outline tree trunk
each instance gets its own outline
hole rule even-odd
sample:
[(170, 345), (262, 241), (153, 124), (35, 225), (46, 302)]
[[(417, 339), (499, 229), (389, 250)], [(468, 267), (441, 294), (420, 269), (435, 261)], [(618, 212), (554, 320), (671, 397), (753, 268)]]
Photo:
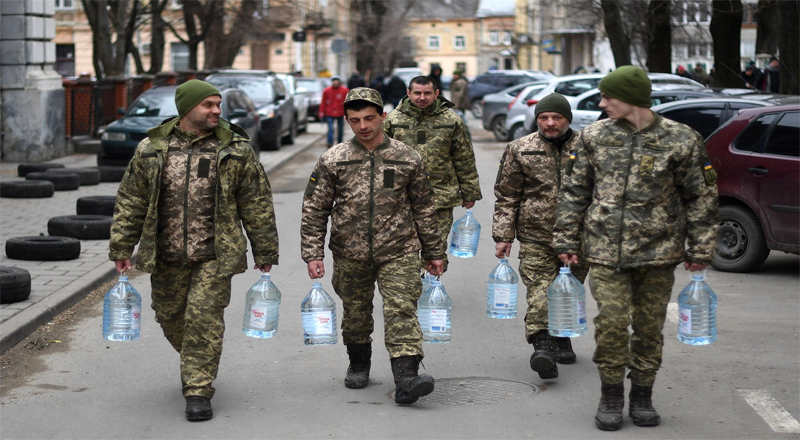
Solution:
[(781, 16), (781, 11), (778, 0), (759, 0), (756, 15), (757, 27), (756, 54), (776, 54), (778, 46), (779, 20)]
[(631, 52), (630, 47), (631, 43), (630, 39), (625, 30), (625, 24), (621, 16), (618, 2), (614, 0), (601, 0), (601, 4), (604, 17), (604, 26), (609, 39), (616, 66), (631, 65)]
[(162, 16), (163, 11), (169, 0), (151, 1), (151, 26), (150, 63), (150, 67), (147, 73), (151, 74), (155, 74), (162, 71), (163, 67), (165, 48), (165, 40), (164, 31), (166, 26)]
[(742, 0), (713, 0), (712, 5), (713, 10), (710, 26), (710, 30), (713, 40), (715, 71), (714, 79), (717, 87), (739, 88), (743, 87), (740, 63), (741, 58), (740, 49), (742, 13)]
[(672, 37), (671, 39), (672, 28), (670, 18), (671, 14), (670, 7), (670, 0), (651, 0), (648, 7), (647, 24), (647, 31), (646, 54), (647, 58), (646, 65), (649, 72), (654, 72), (671, 73), (671, 49)]
[(796, 95), (800, 94), (800, 61), (800, 32), (797, 24), (800, 19), (800, 1), (796, 0), (780, 1), (781, 11), (779, 15), (778, 28), (779, 28), (778, 43), (778, 47), (780, 54), (780, 85), (779, 92), (783, 94), (789, 94)]

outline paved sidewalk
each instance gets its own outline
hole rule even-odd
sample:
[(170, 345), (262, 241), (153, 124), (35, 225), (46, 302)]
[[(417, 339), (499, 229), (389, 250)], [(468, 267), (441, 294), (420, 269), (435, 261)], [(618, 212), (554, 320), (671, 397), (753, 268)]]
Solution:
[[(41, 325), (76, 303), (92, 290), (114, 276), (116, 271), (108, 258), (108, 240), (81, 240), (81, 256), (76, 260), (46, 262), (26, 261), (7, 258), (5, 254), (5, 243), (9, 238), (27, 236), (47, 235), (47, 222), (52, 216), (75, 215), (77, 199), (84, 196), (115, 195), (119, 183), (102, 183), (94, 186), (83, 186), (74, 191), (58, 191), (52, 198), (38, 199), (24, 199), (0, 198), (0, 207), (0, 265), (26, 269), (31, 273), (32, 283), (31, 294), (28, 300), (11, 304), (0, 304), (0, 354), (19, 342)], [(308, 133), (298, 136), (294, 145), (284, 146), (278, 151), (261, 153), (260, 159), (268, 174), (278, 169), (297, 154), (324, 139), (325, 130), (321, 124), (309, 122)], [(96, 155), (76, 154), (49, 161), (63, 164), (67, 167), (96, 167)], [(23, 180), (17, 174), (18, 163), (0, 163), (0, 180)]]

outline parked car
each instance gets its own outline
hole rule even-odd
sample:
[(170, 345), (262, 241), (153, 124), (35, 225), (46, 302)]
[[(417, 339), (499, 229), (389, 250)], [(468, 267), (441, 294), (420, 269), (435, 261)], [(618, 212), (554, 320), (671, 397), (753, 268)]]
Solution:
[(524, 124), (528, 107), (535, 105), (538, 100), (533, 98), (538, 96), (543, 89), (548, 86), (548, 82), (538, 82), (527, 87), (520, 92), (509, 105), (506, 119), (507, 135), (506, 141), (511, 141), (524, 136), (529, 133), (524, 128)]
[(310, 117), (316, 121), (320, 121), (319, 114), (319, 108), (321, 103), (323, 90), (329, 85), (324, 78), (313, 78), (301, 77), (297, 79), (298, 93), (308, 97), (309, 104), (307, 114)]
[(491, 93), (484, 96), (481, 103), (482, 109), (482, 120), (483, 128), (492, 132), (498, 141), (505, 142), (508, 140), (508, 134), (505, 128), (506, 118), (509, 106), (519, 93), (525, 88), (537, 82), (526, 82), (500, 91), (495, 93)]
[(306, 132), (308, 127), (308, 120), (309, 98), (304, 94), (298, 92), (297, 78), (294, 74), (277, 73), (276, 75), (283, 83), (289, 95), (293, 97), (295, 112), (295, 124), (297, 132)]
[(800, 104), (783, 106), (769, 106), (744, 110), (732, 117), (706, 140), (705, 146), (717, 175), (720, 202), (717, 247), (712, 264), (717, 270), (731, 272), (747, 272), (759, 268), (772, 250), (800, 254), (800, 136)]
[(493, 93), (527, 82), (548, 80), (554, 77), (551, 73), (542, 71), (512, 70), (493, 70), (478, 76), (470, 83), (468, 95), (471, 111), (476, 118), (482, 118), (482, 113), (483, 109), (481, 103), (482, 98), (489, 93)]
[(393, 76), (397, 76), (403, 81), (407, 88), (410, 81), (415, 77), (425, 75), (420, 68), (416, 67), (408, 67), (404, 68), (394, 68), (391, 74), (384, 79), (384, 83), (388, 85), (389, 82)]
[[(101, 137), (100, 150), (97, 157), (98, 165), (127, 165), (133, 155), (138, 144), (147, 137), (147, 130), (157, 126), (166, 119), (178, 116), (178, 111), (175, 102), (175, 93), (176, 85), (154, 87), (144, 92), (135, 100), (122, 118), (108, 125)], [(256, 141), (259, 125), (259, 119), (255, 104), (242, 90), (231, 88), (221, 89), (222, 98), (221, 117), (245, 130), (250, 137), (254, 151), (258, 154), (259, 147)]]
[(290, 97), (282, 82), (273, 72), (265, 70), (241, 70), (228, 69), (217, 71), (205, 78), (206, 81), (219, 87), (234, 87), (243, 90), (254, 102), (258, 110), (260, 121), (260, 127), (256, 142), (263, 150), (278, 150), (282, 143), (293, 144), (296, 134), (296, 126), (294, 122), (294, 102)]

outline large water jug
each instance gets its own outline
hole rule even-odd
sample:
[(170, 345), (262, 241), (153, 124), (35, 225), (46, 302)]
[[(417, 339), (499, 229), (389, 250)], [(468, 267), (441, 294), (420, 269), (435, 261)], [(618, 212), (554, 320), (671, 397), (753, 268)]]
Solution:
[(498, 264), (490, 274), (487, 281), (488, 285), (487, 294), (487, 317), (499, 319), (512, 319), (516, 317), (517, 311), (518, 277), (514, 270), (508, 263), (508, 259), (500, 259)]
[(475, 256), (477, 252), (481, 227), (479, 223), (475, 218), (471, 210), (467, 210), (465, 214), (454, 223), (452, 228), (451, 243), (449, 249), (449, 253), (454, 256), (462, 258), (471, 258)]
[(551, 284), (547, 290), (548, 306), (549, 334), (558, 337), (574, 337), (584, 335), (587, 331), (585, 300), (586, 295), (584, 286), (571, 273), (569, 267), (562, 267), (559, 274)]
[(417, 313), (423, 336), (423, 342), (434, 343), (449, 343), (451, 338), (451, 325), (452, 303), (443, 286), (439, 280), (435, 279), (430, 281), (430, 287), (427, 291), (423, 293), (418, 302), (418, 309)]
[(103, 335), (105, 339), (113, 341), (126, 341), (138, 339), (140, 335), (141, 321), (141, 296), (131, 284), (127, 275), (120, 275), (118, 282), (106, 293), (104, 301), (103, 326)]
[(428, 272), (426, 271), (424, 276), (422, 279), (422, 294), (423, 294), (429, 290), (431, 286), (431, 281), (436, 279), (436, 277)]
[(678, 340), (689, 345), (706, 345), (715, 342), (717, 338), (716, 318), (717, 296), (705, 282), (703, 273), (692, 273), (692, 280), (681, 292), (678, 297), (679, 317)]
[(242, 331), (247, 336), (258, 338), (270, 338), (275, 335), (278, 329), (279, 315), (279, 309), (281, 301), (281, 293), (277, 287), (272, 281), (269, 273), (262, 273), (260, 280), (253, 285), (246, 294), (246, 300)]
[(335, 303), (331, 296), (323, 289), (321, 283), (313, 283), (312, 289), (304, 299), (301, 305), (302, 323), (304, 331), (304, 341), (305, 345), (324, 345), (335, 344), (337, 341), (337, 329), (336, 310)]

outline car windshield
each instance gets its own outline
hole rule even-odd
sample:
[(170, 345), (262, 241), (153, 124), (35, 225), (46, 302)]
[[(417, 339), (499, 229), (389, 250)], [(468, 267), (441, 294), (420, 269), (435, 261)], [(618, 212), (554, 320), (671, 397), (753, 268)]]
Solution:
[(178, 113), (173, 94), (156, 93), (144, 94), (133, 103), (126, 116), (129, 117), (165, 117), (177, 116)]
[(259, 106), (273, 102), (275, 99), (275, 93), (273, 88), (268, 80), (257, 78), (247, 78), (218, 77), (209, 79), (210, 83), (218, 87), (229, 88), (229, 87), (241, 89)]
[(310, 80), (297, 80), (298, 87), (304, 87), (307, 91), (312, 92), (323, 92), (323, 86), (320, 81)]

